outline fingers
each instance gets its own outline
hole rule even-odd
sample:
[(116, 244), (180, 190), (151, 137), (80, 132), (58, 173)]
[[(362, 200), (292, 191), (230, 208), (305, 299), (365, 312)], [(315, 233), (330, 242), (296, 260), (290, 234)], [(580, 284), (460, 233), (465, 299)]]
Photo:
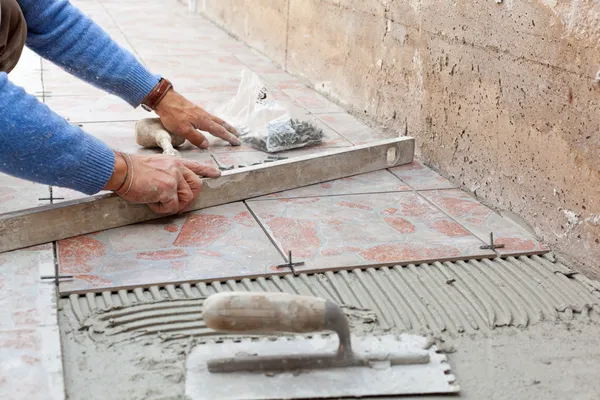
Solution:
[(154, 203), (148, 204), (148, 207), (158, 214), (163, 214), (163, 215), (176, 213), (179, 209), (179, 200), (178, 196), (176, 192), (167, 195), (162, 198), (158, 203)]
[[(156, 212), (162, 214), (168, 214), (181, 213), (187, 211), (193, 204), (202, 188), (202, 183), (199, 177), (193, 170), (189, 169), (183, 164), (177, 172), (177, 186), (165, 191), (164, 199), (157, 203), (148, 206)], [(201, 164), (196, 166), (204, 167)]]
[(134, 180), (130, 184), (131, 190), (121, 196), (130, 202), (147, 204), (153, 211), (159, 214), (174, 214), (190, 209), (202, 189), (202, 182), (200, 177), (218, 178), (222, 173), (217, 169), (194, 161), (165, 156), (132, 156), (132, 165), (136, 171)]
[(186, 128), (182, 129), (178, 134), (186, 139), (194, 145), (203, 149), (208, 148), (209, 144), (205, 136), (197, 130), (189, 123)]
[(239, 132), (232, 126), (220, 118), (213, 115), (211, 115), (212, 120), (218, 124), (222, 126), (228, 131), (231, 133), (232, 133), (237, 136), (239, 136)]
[[(195, 173), (188, 169), (182, 166), (181, 173), (182, 171), (182, 176), (186, 182), (187, 187), (190, 189), (190, 198), (186, 205), (180, 204), (181, 210), (180, 212), (184, 212), (188, 210), (194, 203), (196, 199), (202, 188), (202, 183), (199, 177)], [(181, 196), (180, 201), (181, 203)]]
[(182, 159), (181, 161), (183, 165), (191, 171), (198, 176), (212, 178), (217, 178), (221, 176), (221, 172), (217, 169), (213, 167), (207, 166), (194, 161)]
[[(220, 123), (215, 121), (215, 119), (219, 120), (218, 118), (213, 116), (209, 114), (205, 114), (207, 115), (200, 118), (202, 119), (198, 122), (197, 128), (207, 132), (226, 141), (232, 145), (237, 146), (241, 145), (240, 141), (235, 134), (229, 131)], [(220, 121), (224, 123), (221, 119)]]
[[(199, 181), (199, 178), (190, 171), (183, 167), (182, 167), (178, 174), (178, 185), (177, 189), (178, 199), (179, 203), (176, 212), (181, 212), (188, 207), (193, 200), (195, 200), (196, 195), (194, 194), (192, 189), (188, 181), (190, 178), (190, 174), (194, 178)], [(197, 185), (194, 181), (195, 188)]]

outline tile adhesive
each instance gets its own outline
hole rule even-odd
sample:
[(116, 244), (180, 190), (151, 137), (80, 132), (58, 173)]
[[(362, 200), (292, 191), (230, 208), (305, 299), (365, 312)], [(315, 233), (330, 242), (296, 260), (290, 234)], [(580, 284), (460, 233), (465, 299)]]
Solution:
[[(528, 353), (520, 348), (533, 341), (533, 346), (548, 345), (550, 353), (559, 351), (551, 340), (563, 340), (563, 336), (574, 337), (571, 328), (584, 335), (591, 328), (595, 333), (588, 338), (593, 343), (600, 331), (600, 283), (592, 281), (555, 260), (551, 254), (541, 256), (527, 256), (388, 267), (295, 276), (291, 275), (220, 282), (158, 286), (98, 293), (74, 294), (60, 300), (59, 320), (62, 329), (68, 396), (73, 399), (112, 398), (184, 398), (186, 356), (193, 346), (210, 346), (213, 342), (239, 341), (241, 336), (216, 334), (205, 326), (202, 319), (202, 305), (205, 298), (213, 293), (231, 291), (285, 292), (322, 297), (341, 304), (355, 335), (372, 335), (408, 332), (429, 336), (441, 352), (450, 353), (453, 371), (467, 366), (451, 358), (465, 358), (473, 373), (477, 375), (477, 363), (469, 358), (491, 350), (474, 344), (511, 339), (510, 350)], [(523, 338), (521, 332), (544, 336), (553, 331), (552, 339), (541, 341), (533, 337)], [(459, 371), (459, 382), (469, 398), (469, 387), (461, 383)], [(600, 367), (600, 349), (593, 360)]]

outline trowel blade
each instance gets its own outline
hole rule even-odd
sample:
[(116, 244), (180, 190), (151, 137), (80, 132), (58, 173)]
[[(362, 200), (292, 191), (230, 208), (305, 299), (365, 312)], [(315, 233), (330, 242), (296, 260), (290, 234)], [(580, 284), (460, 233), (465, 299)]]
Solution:
[(367, 357), (371, 354), (391, 353), (396, 354), (410, 354), (421, 353), (425, 350), (430, 354), (430, 363), (390, 366), (356, 367), (306, 370), (287, 373), (236, 372), (228, 373), (210, 373), (206, 362), (216, 358), (254, 355), (265, 356), (277, 356), (331, 353), (337, 348), (337, 338), (333, 336), (324, 337), (320, 336), (309, 338), (302, 337), (252, 340), (244, 340), (240, 342), (209, 343), (196, 346), (190, 353), (187, 364), (186, 395), (193, 400), (264, 400), (287, 399), (320, 399), (333, 398), (456, 393), (460, 390), (452, 374), (445, 355), (437, 353), (434, 345), (426, 349), (428, 341), (426, 337), (404, 334), (399, 336), (365, 337), (352, 337), (352, 343), (356, 355)]

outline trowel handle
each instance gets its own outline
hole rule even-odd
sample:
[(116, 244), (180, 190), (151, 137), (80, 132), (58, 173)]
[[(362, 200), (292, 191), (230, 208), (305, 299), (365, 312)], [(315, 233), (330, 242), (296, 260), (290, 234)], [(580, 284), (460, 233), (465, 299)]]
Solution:
[(350, 337), (348, 322), (345, 315), (337, 304), (321, 298), (280, 293), (270, 293), (232, 292), (230, 293), (220, 293), (210, 296), (204, 301), (203, 310), (203, 319), (208, 327), (217, 331), (237, 333), (273, 333), (277, 332), (294, 333), (306, 333), (330, 330), (335, 332), (339, 335), (341, 353), (351, 352)]

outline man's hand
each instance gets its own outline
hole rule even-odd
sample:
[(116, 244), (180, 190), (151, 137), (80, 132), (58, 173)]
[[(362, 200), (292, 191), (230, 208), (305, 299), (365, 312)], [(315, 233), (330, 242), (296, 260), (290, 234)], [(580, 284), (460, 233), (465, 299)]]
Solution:
[(209, 146), (208, 140), (198, 130), (207, 132), (228, 142), (232, 145), (237, 146), (241, 144), (238, 138), (238, 132), (230, 125), (221, 119), (209, 113), (200, 107), (195, 105), (173, 90), (171, 88), (157, 106), (155, 111), (159, 116), (162, 123), (167, 130), (173, 134), (183, 137), (195, 145), (204, 149)]
[(160, 155), (155, 156), (125, 155), (117, 153), (115, 157), (115, 171), (104, 189), (113, 191), (131, 203), (146, 204), (154, 211), (159, 214), (172, 214), (182, 212), (194, 203), (202, 187), (200, 177), (206, 177), (215, 178), (221, 175), (219, 170), (193, 161)]

